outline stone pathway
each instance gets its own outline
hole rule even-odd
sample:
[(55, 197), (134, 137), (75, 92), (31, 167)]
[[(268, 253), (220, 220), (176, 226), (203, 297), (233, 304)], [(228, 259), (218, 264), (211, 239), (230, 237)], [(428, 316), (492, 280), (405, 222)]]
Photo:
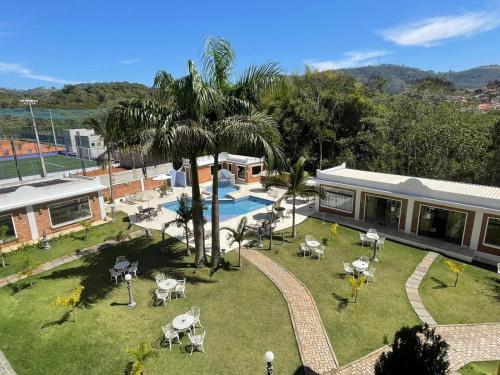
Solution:
[(16, 373), (13, 369), (9, 362), (2, 351), (0, 351), (0, 375), (16, 375)]
[(301, 358), (306, 374), (322, 374), (338, 367), (338, 363), (334, 353), (327, 334), (323, 325), (322, 320), (312, 295), (302, 282), (286, 269), (257, 250), (241, 249), (242, 256), (273, 281), (283, 295), (287, 302)]
[[(98, 252), (104, 249), (114, 246), (117, 242), (113, 240), (109, 240), (82, 250), (79, 250), (71, 254), (43, 263), (36, 268), (33, 274), (34, 275), (44, 272), (62, 265), (84, 257)], [(27, 277), (20, 273), (16, 273), (0, 279), (0, 288), (23, 279)], [(129, 240), (137, 238), (144, 235), (144, 231), (140, 230), (139, 231), (131, 232), (129, 235)]]
[(429, 252), (424, 258), (407, 281), (405, 285), (408, 298), (411, 305), (414, 310), (421, 321), (432, 326), (438, 325), (426, 309), (421, 300), (418, 289), (420, 284), (423, 279), (429, 268), (436, 258), (438, 254)]
[[(444, 325), (436, 327), (436, 332), (442, 336), (449, 345), (448, 358), (450, 365), (449, 370), (451, 374), (456, 374), (459, 369), (469, 362), (487, 360), (500, 360), (500, 323), (470, 324)], [(332, 375), (369, 375), (374, 374), (374, 367), (377, 359), (383, 351), (390, 350), (389, 346), (385, 346), (337, 370), (328, 373)]]

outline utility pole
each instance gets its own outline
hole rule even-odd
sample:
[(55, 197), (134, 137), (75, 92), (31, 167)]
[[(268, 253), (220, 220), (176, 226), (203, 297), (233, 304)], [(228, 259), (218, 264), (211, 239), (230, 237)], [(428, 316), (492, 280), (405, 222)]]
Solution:
[(47, 176), (47, 174), (44, 161), (41, 150), (41, 147), (35, 121), (34, 115), (32, 109), (32, 105), (37, 104), (38, 100), (27, 99), (23, 99), (19, 101), (24, 104), (29, 106), (30, 111), (32, 120), (32, 123), (36, 140), (39, 156), (42, 170), (41, 177), (43, 178)]
[(12, 136), (10, 136), (10, 143), (13, 151), (13, 155), (15, 163), (16, 170), (18, 175), (19, 181), (22, 181), (22, 177), (20, 171), (17, 157), (17, 153), (15, 145), (15, 142)]
[(78, 131), (76, 132), (77, 144), (77, 155), (81, 162), (82, 166), (82, 171), (84, 176), (86, 175), (86, 171), (84, 161), (82, 157), (81, 146), (80, 147), (81, 142), (80, 137), (80, 132)]
[(52, 131), (54, 142), (54, 144), (56, 152), (57, 152), (57, 141), (55, 132), (54, 127), (53, 121), (51, 113), (51, 109), (49, 109), (49, 114), (51, 123)]

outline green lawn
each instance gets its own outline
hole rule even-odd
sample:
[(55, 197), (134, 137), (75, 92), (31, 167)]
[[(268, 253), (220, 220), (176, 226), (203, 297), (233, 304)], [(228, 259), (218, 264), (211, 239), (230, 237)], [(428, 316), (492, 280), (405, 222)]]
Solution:
[(24, 268), (25, 257), (30, 257), (34, 262), (41, 263), (58, 258), (60, 257), (102, 242), (109, 239), (114, 239), (116, 235), (121, 231), (126, 231), (128, 224), (128, 220), (127, 215), (121, 212), (117, 212), (115, 223), (110, 222), (94, 227), (89, 231), (88, 238), (85, 238), (85, 231), (74, 232), (64, 237), (54, 239), (50, 241), (51, 247), (49, 250), (37, 247), (30, 247), (26, 250), (10, 254), (6, 253), (6, 268), (0, 267), (0, 277), (4, 277), (20, 271)]
[[(192, 258), (184, 257), (184, 246), (174, 239), (159, 241), (157, 232), (153, 243), (144, 238), (134, 240), (60, 267), (50, 272), (38, 275), (32, 288), (25, 288), (23, 282), (0, 289), (0, 347), (19, 374), (122, 374), (129, 360), (124, 348), (137, 346), (142, 340), (161, 354), (147, 365), (146, 374), (256, 374), (265, 372), (264, 354), (268, 349), (276, 352), (275, 367), (278, 374), (301, 374), (300, 360), (286, 304), (280, 293), (269, 280), (246, 262), (242, 270), (218, 271), (211, 280), (207, 268), (196, 270), (191, 267)], [(171, 322), (175, 316), (188, 310), (193, 305), (201, 306), (201, 321), (206, 331), (205, 353), (186, 354), (187, 336), (181, 338), (182, 345), (174, 345), (171, 351), (159, 346), (162, 336), (161, 325)], [(152, 275), (158, 270), (180, 277), (187, 276), (187, 298), (175, 300), (165, 306), (153, 306), (152, 297), (156, 285)], [(125, 282), (114, 283), (109, 280), (108, 267), (112, 266), (117, 255), (139, 260), (140, 278), (133, 280), (133, 291), (138, 307), (129, 310), (124, 304), (128, 301)], [(82, 305), (77, 314), (77, 323), (65, 314), (65, 308), (50, 305), (55, 296), (67, 294), (80, 283), (85, 286)], [(236, 264), (236, 256), (231, 252), (226, 258)]]
[[(73, 157), (67, 157), (64, 155), (53, 155), (44, 157), (47, 173), (77, 169), (81, 169), (81, 163), (80, 159)], [(18, 159), (20, 172), (22, 176), (27, 176), (36, 175), (41, 173), (41, 167), (39, 158), (36, 156), (32, 158), (22, 158)], [(15, 162), (12, 160), (4, 160), (0, 162), (0, 179), (15, 178), (17, 177), (17, 172), (15, 166)], [(86, 168), (98, 165), (94, 160), (84, 160)]]
[(497, 375), (499, 370), (500, 361), (485, 361), (483, 362), (473, 362), (467, 365), (460, 370), (461, 375)]
[[(419, 324), (418, 320), (408, 301), (405, 291), (405, 282), (425, 255), (424, 251), (387, 241), (380, 255), (380, 263), (370, 263), (376, 270), (375, 282), (369, 283), (361, 290), (357, 303), (353, 303), (350, 297), (350, 289), (343, 275), (343, 261), (350, 262), (362, 255), (372, 256), (372, 249), (359, 245), (359, 232), (343, 227), (339, 227), (339, 235), (334, 241), (330, 241), (330, 223), (322, 224), (320, 220), (310, 218), (298, 226), (298, 238), (293, 241), (286, 236), (287, 243), (283, 246), (280, 241), (275, 240), (273, 250), (263, 252), (280, 263), (297, 276), (309, 289), (314, 297), (338, 360), (343, 365), (371, 352), (384, 344), (385, 338), (391, 340), (393, 335), (401, 326)], [(320, 241), (328, 240), (325, 259), (318, 260), (299, 256), (297, 251), (300, 243), (305, 241), (305, 235), (312, 235)], [(291, 230), (285, 230), (288, 236)]]
[(495, 272), (471, 265), (466, 265), (465, 271), (460, 274), (457, 287), (454, 287), (455, 275), (450, 272), (444, 262), (448, 259), (440, 255), (434, 262), (427, 273), (420, 287), (420, 293), (423, 303), (436, 321), (441, 324), (498, 322), (500, 318), (500, 279)]

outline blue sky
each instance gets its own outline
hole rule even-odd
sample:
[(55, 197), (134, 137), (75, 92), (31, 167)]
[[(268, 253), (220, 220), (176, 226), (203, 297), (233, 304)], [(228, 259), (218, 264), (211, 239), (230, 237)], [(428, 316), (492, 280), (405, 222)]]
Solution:
[(307, 63), (318, 69), (359, 66), (381, 62), (406, 65), (442, 71), (467, 69), (475, 66), (500, 63), (500, 0), (472, 1), (449, 0), (393, 1), (336, 1), (332, 0), (302, 1), (297, 0), (279, 1), (268, 0), (238, 1), (183, 1), (79, 0), (3, 1), (0, 16), (0, 87), (23, 88), (61, 86), (67, 83), (113, 81), (141, 82), (150, 86), (156, 70), (164, 69), (177, 76), (185, 73), (187, 59), (199, 60), (204, 40), (209, 35), (221, 36), (231, 41), (237, 53), (237, 68), (274, 60), (287, 72), (301, 72)]

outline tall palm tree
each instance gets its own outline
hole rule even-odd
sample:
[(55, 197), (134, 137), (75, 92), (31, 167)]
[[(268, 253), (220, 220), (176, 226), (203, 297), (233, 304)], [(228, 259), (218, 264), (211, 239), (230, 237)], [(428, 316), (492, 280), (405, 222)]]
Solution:
[(305, 158), (301, 156), (294, 165), (289, 165), (288, 172), (281, 172), (275, 175), (271, 175), (264, 179), (263, 184), (266, 189), (273, 187), (278, 187), (286, 189), (285, 193), (277, 201), (273, 208), (278, 205), (284, 200), (291, 198), (292, 200), (292, 238), (296, 237), (295, 219), (296, 207), (296, 199), (300, 196), (304, 197), (317, 196), (322, 196), (322, 192), (314, 186), (307, 185), (307, 181), (309, 178), (309, 174), (304, 169)]
[(238, 255), (239, 267), (242, 268), (241, 253), (241, 247), (242, 243), (247, 237), (247, 217), (242, 217), (236, 229), (229, 227), (223, 227), (219, 230), (228, 230), (228, 238), (230, 246), (236, 243), (238, 244)]
[(191, 202), (189, 197), (186, 193), (182, 193), (180, 197), (177, 198), (179, 205), (178, 209), (176, 211), (177, 215), (175, 219), (169, 222), (165, 223), (164, 227), (165, 229), (175, 224), (178, 228), (183, 228), (186, 242), (186, 255), (191, 256), (189, 245), (189, 235), (191, 231), (188, 225), (192, 218), (192, 207)]
[(220, 38), (209, 37), (206, 41), (203, 57), (203, 71), (206, 82), (222, 97), (224, 106), (212, 109), (208, 118), (209, 122), (208, 129), (213, 133), (211, 153), (214, 159), (212, 189), (212, 268), (219, 264), (220, 252), (218, 178), (219, 154), (223, 151), (261, 156), (265, 157), (269, 168), (273, 167), (283, 154), (280, 147), (281, 139), (275, 123), (271, 117), (256, 111), (259, 107), (262, 94), (275, 87), (280, 78), (280, 71), (276, 64), (270, 63), (259, 66), (252, 66), (247, 69), (234, 81), (232, 80), (235, 61), (235, 53), (228, 41)]

